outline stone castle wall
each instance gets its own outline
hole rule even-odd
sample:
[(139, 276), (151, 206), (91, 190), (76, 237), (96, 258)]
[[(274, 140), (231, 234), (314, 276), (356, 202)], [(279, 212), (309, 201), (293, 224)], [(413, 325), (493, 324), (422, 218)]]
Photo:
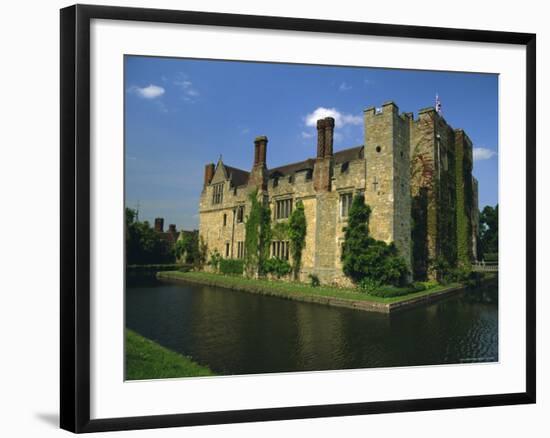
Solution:
[[(350, 284), (342, 272), (340, 256), (347, 219), (341, 215), (341, 199), (344, 194), (364, 193), (366, 203), (371, 207), (370, 232), (373, 237), (388, 243), (393, 242), (414, 273), (428, 273), (428, 261), (443, 255), (451, 262), (457, 258), (457, 239), (468, 235), (470, 248), (468, 253), (472, 258), (474, 241), (472, 224), (476, 219), (473, 208), (474, 200), (464, 202), (464, 208), (458, 209), (468, 217), (469, 228), (459, 231), (457, 227), (457, 194), (461, 186), (466, 197), (473, 197), (474, 185), (471, 174), (471, 141), (454, 129), (433, 109), (421, 110), (416, 121), (411, 113), (401, 114), (394, 102), (388, 102), (379, 110), (370, 107), (364, 111), (365, 140), (360, 154), (333, 154), (332, 147), (334, 120), (322, 119), (318, 124), (317, 158), (269, 170), (266, 163), (267, 137), (257, 137), (254, 146), (254, 163), (249, 173), (228, 167), (220, 160), (216, 166), (207, 165), (200, 203), (200, 234), (207, 243), (209, 252), (216, 250), (224, 257), (238, 257), (238, 242), (244, 242), (246, 217), (250, 210), (248, 194), (258, 188), (271, 209), (273, 224), (289, 220), (275, 218), (277, 200), (292, 199), (294, 208), (297, 201), (303, 201), (307, 226), (306, 240), (302, 258), (301, 280), (307, 281), (308, 274), (317, 274), (323, 283)], [(223, 183), (223, 202), (213, 204), (215, 187)], [(244, 205), (244, 222), (237, 222), (237, 209)], [(234, 176), (239, 172), (239, 179), (246, 178), (244, 184)], [(463, 183), (465, 178), (469, 178), (470, 183)]]

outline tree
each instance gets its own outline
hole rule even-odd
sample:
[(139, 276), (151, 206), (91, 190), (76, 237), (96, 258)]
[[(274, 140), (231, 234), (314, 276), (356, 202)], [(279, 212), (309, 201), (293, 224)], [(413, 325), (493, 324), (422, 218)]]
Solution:
[(382, 284), (388, 284), (401, 285), (406, 279), (408, 272), (407, 264), (399, 255), (394, 243), (388, 244), (370, 237), (368, 224), (370, 219), (371, 209), (364, 201), (364, 196), (359, 194), (354, 197), (348, 216), (348, 225), (344, 228), (345, 234), (341, 258), (344, 272), (354, 283), (358, 284), (365, 279)]
[(304, 206), (302, 201), (298, 201), (294, 210), (289, 218), (288, 231), (292, 260), (292, 267), (294, 279), (297, 279), (300, 271), (302, 252), (305, 245), (305, 240), (307, 229), (307, 225), (305, 215)]
[(480, 215), (480, 239), (481, 249), (483, 254), (494, 253), (498, 253), (498, 203), (494, 208), (490, 206), (485, 206)]
[(199, 248), (199, 244), (198, 231), (192, 232), (182, 232), (182, 238), (177, 241), (175, 247), (175, 251), (176, 259), (178, 260), (182, 258), (185, 263), (189, 264), (198, 265), (200, 260)]
[(251, 203), (250, 212), (245, 222), (245, 271), (247, 275), (253, 277), (264, 274), (265, 261), (267, 260), (269, 251), (269, 244), (271, 240), (271, 213), (268, 207), (261, 204), (258, 200), (258, 193), (255, 191), (248, 196)]
[(167, 242), (161, 239), (147, 221), (141, 222), (137, 221), (137, 211), (126, 207), (125, 212), (126, 231), (125, 235), (126, 239), (126, 260), (127, 264), (141, 264), (172, 263), (174, 260), (174, 255), (169, 250)]

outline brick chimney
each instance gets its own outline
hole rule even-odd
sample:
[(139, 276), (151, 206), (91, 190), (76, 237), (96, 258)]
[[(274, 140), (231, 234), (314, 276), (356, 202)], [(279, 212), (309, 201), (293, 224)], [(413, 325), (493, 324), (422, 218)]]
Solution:
[(317, 121), (318, 140), (317, 141), (317, 156), (313, 173), (313, 183), (315, 191), (331, 191), (331, 180), (333, 172), (333, 146), (334, 128), (335, 122), (333, 117), (327, 117)]
[(163, 232), (164, 219), (162, 218), (155, 218), (155, 222), (154, 229), (156, 232)]
[(204, 187), (206, 187), (211, 181), (214, 175), (215, 170), (215, 166), (213, 163), (209, 163), (205, 165), (204, 178)]
[(174, 224), (169, 224), (169, 233), (174, 234), (177, 232), (176, 229), (176, 225)]
[(325, 157), (333, 157), (333, 143), (334, 133), (335, 119), (331, 117), (326, 117), (324, 120), (324, 127), (325, 131), (324, 138), (325, 141), (324, 154)]
[(324, 157), (325, 153), (325, 119), (321, 119), (317, 120), (317, 135), (318, 133), (317, 142), (317, 158), (321, 158)]
[(268, 137), (264, 136), (257, 136), (254, 141), (254, 162), (248, 183), (249, 186), (259, 188), (264, 191), (267, 186), (267, 175), (266, 158)]
[(266, 136), (259, 136), (255, 138), (254, 145), (254, 166), (265, 166), (266, 164), (267, 145), (268, 139)]

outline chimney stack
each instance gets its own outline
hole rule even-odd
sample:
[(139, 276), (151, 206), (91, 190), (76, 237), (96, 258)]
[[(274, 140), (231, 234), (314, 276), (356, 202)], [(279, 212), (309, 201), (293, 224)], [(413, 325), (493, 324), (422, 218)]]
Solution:
[(267, 146), (268, 138), (265, 136), (259, 136), (255, 138), (254, 145), (254, 166), (265, 166), (266, 164)]
[(318, 119), (317, 122), (318, 141), (317, 142), (317, 158), (323, 158), (325, 154), (325, 119)]
[(332, 157), (333, 153), (333, 143), (334, 133), (335, 119), (331, 117), (327, 117), (324, 119), (325, 133), (325, 138), (324, 157)]
[(164, 219), (162, 218), (155, 218), (155, 223), (154, 228), (156, 232), (163, 232)]
[(169, 233), (174, 234), (177, 232), (176, 229), (176, 225), (174, 224), (169, 224)]
[(210, 163), (205, 165), (204, 178), (204, 186), (206, 187), (211, 181), (214, 175), (215, 169), (215, 165), (212, 163)]

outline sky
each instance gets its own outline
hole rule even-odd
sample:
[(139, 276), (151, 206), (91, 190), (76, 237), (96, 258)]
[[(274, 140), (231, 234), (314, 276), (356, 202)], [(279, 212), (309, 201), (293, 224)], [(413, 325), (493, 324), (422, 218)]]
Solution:
[(435, 106), (435, 95), (439, 96), (443, 118), (453, 127), (464, 129), (474, 144), (474, 175), (479, 181), (479, 207), (498, 203), (498, 75), (488, 74), (420, 71), (357, 67), (346, 67), (127, 56), (125, 60), (125, 186), (126, 206), (133, 208), (139, 207), (139, 219), (153, 222), (155, 217), (164, 217), (165, 227), (172, 222), (180, 229), (198, 228), (198, 208), (205, 164), (217, 161), (221, 156), (225, 164), (247, 170), (252, 167), (254, 137), (261, 135), (268, 136), (267, 165), (272, 167), (312, 157), (316, 154), (316, 119), (327, 116), (335, 117), (334, 151), (363, 144), (363, 109), (373, 106), (379, 107), (385, 102), (393, 100), (402, 112), (413, 112), (416, 118), (419, 109)]

